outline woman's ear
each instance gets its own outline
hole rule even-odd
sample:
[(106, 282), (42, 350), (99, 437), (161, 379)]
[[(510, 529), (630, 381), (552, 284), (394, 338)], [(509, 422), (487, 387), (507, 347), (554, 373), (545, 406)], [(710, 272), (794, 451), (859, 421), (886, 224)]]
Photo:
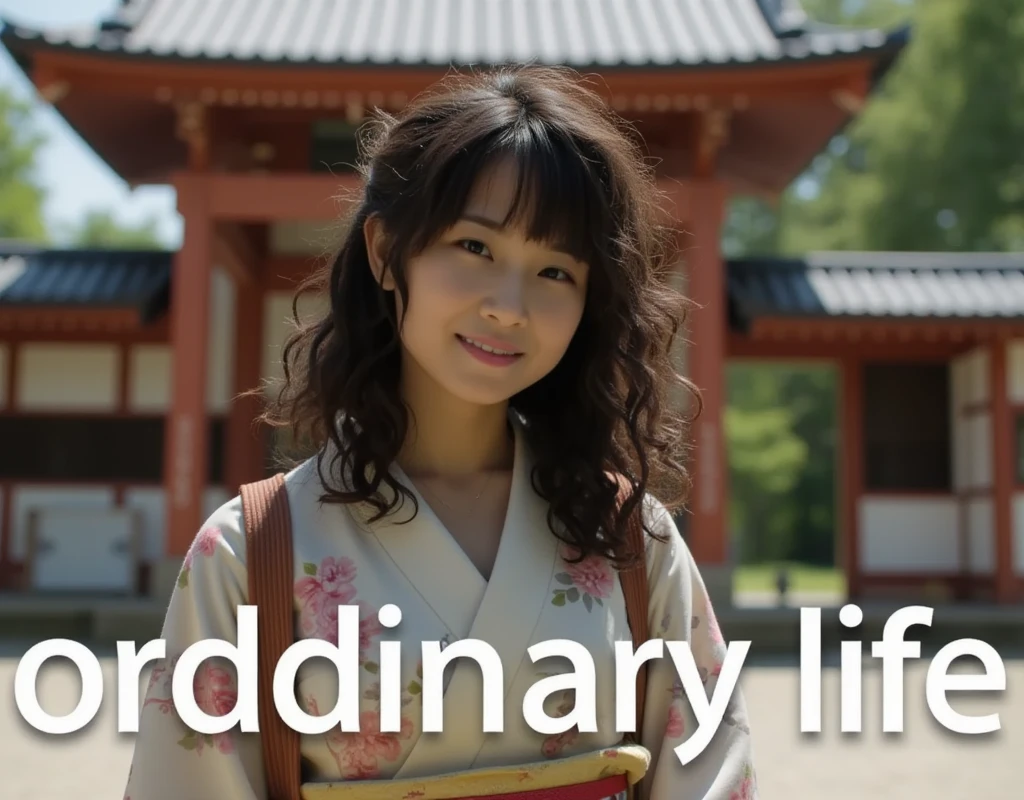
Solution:
[(376, 280), (385, 291), (392, 291), (396, 288), (392, 273), (386, 262), (387, 240), (380, 217), (371, 214), (366, 220), (363, 227), (364, 234), (370, 266)]

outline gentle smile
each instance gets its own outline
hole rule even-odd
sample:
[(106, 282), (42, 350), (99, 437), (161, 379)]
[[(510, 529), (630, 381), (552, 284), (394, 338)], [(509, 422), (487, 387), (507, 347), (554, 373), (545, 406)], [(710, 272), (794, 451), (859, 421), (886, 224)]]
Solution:
[(521, 352), (510, 350), (504, 350), (493, 347), (482, 342), (468, 337), (459, 336), (459, 338), (485, 351), (502, 355), (521, 355)]
[(482, 341), (456, 334), (457, 338), (464, 349), (480, 361), (490, 365), (504, 366), (513, 363), (521, 357), (524, 353), (517, 351), (494, 346)]

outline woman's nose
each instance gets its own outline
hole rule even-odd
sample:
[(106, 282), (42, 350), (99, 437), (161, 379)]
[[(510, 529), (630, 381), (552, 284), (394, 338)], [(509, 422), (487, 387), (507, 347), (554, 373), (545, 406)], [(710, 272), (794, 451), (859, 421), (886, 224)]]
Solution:
[(482, 314), (501, 325), (506, 327), (523, 326), (528, 317), (524, 287), (519, 275), (507, 275), (495, 282), (482, 305)]

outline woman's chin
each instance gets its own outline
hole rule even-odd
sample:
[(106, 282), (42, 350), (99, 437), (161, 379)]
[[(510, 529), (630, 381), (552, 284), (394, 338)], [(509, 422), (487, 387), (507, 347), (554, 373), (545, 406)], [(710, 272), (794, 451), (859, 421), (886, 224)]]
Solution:
[(491, 387), (470, 387), (462, 386), (450, 392), (454, 399), (464, 404), (483, 408), (506, 405), (518, 391), (496, 391)]
[(489, 407), (506, 405), (510, 399), (527, 387), (520, 381), (516, 381), (488, 379), (475, 376), (459, 375), (440, 381), (441, 385), (454, 401), (472, 406)]

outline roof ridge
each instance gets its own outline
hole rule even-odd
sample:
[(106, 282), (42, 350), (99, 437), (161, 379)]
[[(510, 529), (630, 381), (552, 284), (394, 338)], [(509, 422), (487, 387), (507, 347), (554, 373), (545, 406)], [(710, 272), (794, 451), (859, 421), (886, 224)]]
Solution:
[(898, 269), (999, 269), (1024, 267), (1024, 252), (926, 251), (824, 251), (808, 253), (804, 258), (808, 266), (828, 268)]
[(803, 35), (806, 31), (806, 26), (810, 19), (808, 15), (798, 0), (754, 0), (775, 37), (778, 38), (791, 38)]
[(172, 258), (177, 251), (173, 249), (154, 247), (130, 247), (72, 246), (54, 246), (20, 242), (0, 242), (0, 261), (13, 257), (92, 258), (126, 258), (142, 256), (155, 258), (160, 256)]
[[(221, 63), (258, 63), (303, 64), (334, 68), (373, 64), (417, 69), (460, 62), (464, 46), (473, 47), (473, 63), (504, 63), (513, 31), (502, 31), (500, 45), (468, 45), (449, 36), (435, 42), (431, 30), (418, 31), (412, 44), (385, 37), (371, 59), (366, 48), (351, 47), (335, 33), (326, 41), (318, 40), (319, 30), (311, 29), (286, 46), (278, 39), (269, 39), (263, 15), (233, 17), (234, 35), (251, 37), (252, 44), (243, 56), (220, 44), (208, 14), (187, 16), (192, 6), (177, 0), (120, 0), (102, 22), (71, 32), (61, 26), (36, 28), (6, 25), (0, 33), (0, 41), (28, 72), (36, 47), (100, 53), (105, 57)], [(678, 25), (689, 11), (697, 12), (708, 28), (687, 47), (662, 32), (653, 38), (665, 40), (656, 46), (645, 28), (655, 17), (656, 0), (643, 0), (649, 14), (635, 17), (635, 33), (606, 43), (601, 36), (586, 34), (575, 50), (560, 46), (557, 52), (546, 54), (535, 40), (521, 60), (560, 63), (586, 70), (645, 66), (649, 68), (703, 68), (762, 63), (800, 62), (815, 59), (848, 58), (858, 53), (884, 55), (883, 65), (889, 65), (893, 43), (880, 31), (840, 30), (843, 41), (829, 42), (830, 34), (814, 27), (798, 0), (737, 0), (723, 6), (722, 14), (709, 13), (706, 0), (675, 0)], [(383, 24), (386, 5), (377, 0), (353, 0), (347, 13), (366, 12), (371, 22)], [(604, 25), (615, 25), (613, 12), (606, 4), (595, 0), (573, 13), (592, 15)], [(481, 5), (480, 20), (493, 17), (503, 7), (522, 0), (503, 0), (495, 6)], [(424, 0), (425, 13), (443, 13), (440, 0)], [(527, 22), (537, 23), (539, 10), (524, 4)], [(298, 17), (312, 13), (313, 4), (296, 4)], [(156, 30), (142, 23), (157, 14), (162, 16)], [(755, 32), (770, 29), (773, 45)], [(173, 32), (170, 36), (161, 35), (162, 28)]]
[(821, 269), (882, 271), (907, 270), (958, 270), (975, 271), (998, 270), (1024, 270), (1024, 252), (924, 251), (818, 251), (799, 256), (753, 256), (727, 259), (728, 263), (739, 268), (789, 270)]
[(118, 30), (127, 32), (132, 30), (148, 12), (153, 4), (152, 0), (120, 0), (119, 6), (111, 12), (109, 16), (100, 21), (99, 30), (112, 31)]

